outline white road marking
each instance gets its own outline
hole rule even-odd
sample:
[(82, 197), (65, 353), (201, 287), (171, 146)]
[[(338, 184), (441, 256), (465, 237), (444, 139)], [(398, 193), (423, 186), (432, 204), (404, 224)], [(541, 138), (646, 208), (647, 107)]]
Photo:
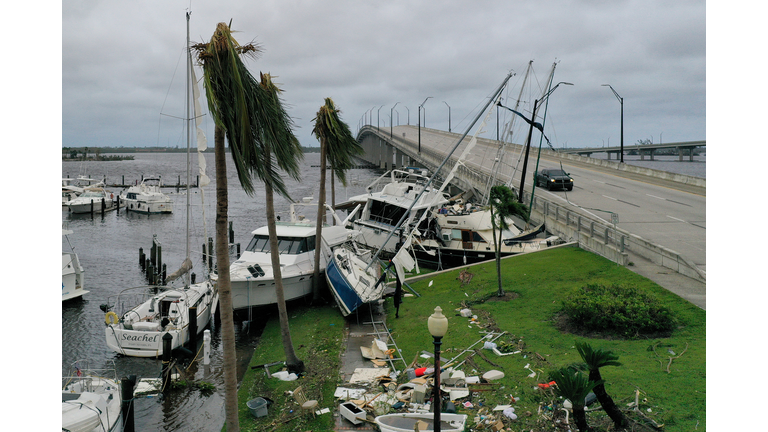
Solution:
[(685, 222), (687, 221), (678, 218), (667, 215), (665, 216), (667, 217), (681, 222)]
[(618, 199), (617, 198), (609, 197), (611, 196), (601, 195), (605, 198), (612, 199), (610, 200), (618, 201)]
[(664, 198), (648, 194), (646, 194), (647, 196), (658, 199), (663, 200), (667, 200)]

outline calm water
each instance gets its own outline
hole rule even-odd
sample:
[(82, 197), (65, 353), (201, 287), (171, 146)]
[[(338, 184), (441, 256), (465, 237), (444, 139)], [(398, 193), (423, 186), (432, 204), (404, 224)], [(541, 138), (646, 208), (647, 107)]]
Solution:
[[(62, 219), (74, 233), (68, 236), (85, 269), (85, 289), (90, 291), (83, 300), (65, 303), (62, 307), (62, 374), (66, 373), (73, 362), (82, 359), (89, 359), (93, 368), (102, 368), (114, 361), (119, 377), (131, 374), (146, 378), (155, 378), (161, 375), (161, 360), (125, 357), (118, 355), (106, 348), (104, 314), (98, 307), (124, 288), (146, 284), (138, 264), (138, 252), (141, 247), (148, 255), (155, 233), (162, 245), (163, 262), (167, 263), (168, 273), (177, 269), (185, 255), (185, 194), (166, 189), (174, 201), (174, 213), (170, 215), (139, 215), (123, 211), (107, 213), (103, 218), (99, 215), (72, 215), (63, 207)], [(155, 397), (137, 399), (135, 406), (136, 431), (172, 430), (197, 431), (219, 430), (224, 423), (223, 402), (223, 379), (220, 331), (214, 325), (212, 329), (212, 354), (210, 367), (195, 364), (187, 373), (197, 381), (208, 381), (219, 389), (210, 396), (202, 397), (197, 390), (186, 390), (167, 398)], [(110, 162), (67, 162), (62, 164), (63, 177), (77, 177), (83, 170), (94, 179), (107, 175), (107, 183), (134, 182), (143, 175), (162, 175), (165, 184), (176, 184), (179, 175), (184, 183), (186, 175), (186, 154), (135, 154), (135, 160)], [(234, 167), (229, 164), (229, 217), (235, 232), (235, 242), (244, 248), (250, 239), (250, 231), (266, 224), (263, 188), (258, 188), (252, 198), (243, 192), (236, 179)], [(191, 252), (193, 261), (198, 264), (205, 235), (202, 213), (204, 207), (208, 224), (208, 237), (214, 237), (215, 199), (214, 178), (204, 192), (205, 206), (201, 205), (201, 192), (192, 188)], [(301, 183), (286, 179), (295, 201), (307, 196), (316, 197), (319, 173), (319, 153), (306, 154)], [(242, 374), (258, 342), (259, 325), (252, 325), (250, 334), (245, 323), (236, 323), (236, 332), (239, 363), (238, 374)], [(370, 170), (357, 169), (349, 172), (350, 186), (337, 188), (337, 201), (364, 192), (364, 188), (378, 174)], [(278, 214), (286, 215), (289, 203), (276, 195), (275, 203)], [(209, 176), (213, 177), (213, 154), (207, 156)], [(196, 267), (199, 278), (203, 271)], [(197, 346), (203, 344), (201, 335)]]
[[(688, 156), (684, 156), (684, 162), (679, 161), (679, 156), (654, 156), (655, 161), (649, 161), (647, 155), (645, 160), (640, 160), (640, 155), (624, 155), (624, 162), (627, 164), (685, 175), (702, 178), (706, 178), (706, 155), (695, 156), (692, 162), (688, 161)], [(607, 159), (606, 153), (593, 153), (591, 157), (599, 159)], [(616, 161), (616, 156), (614, 153), (611, 160)]]
[[(104, 314), (98, 307), (124, 288), (146, 284), (137, 263), (139, 247), (149, 254), (153, 235), (157, 235), (163, 249), (163, 259), (170, 273), (179, 266), (185, 255), (185, 195), (168, 189), (174, 201), (174, 214), (145, 216), (124, 212), (109, 212), (105, 216), (71, 215), (63, 207), (62, 219), (74, 233), (68, 237), (85, 269), (85, 288), (90, 291), (83, 300), (62, 304), (62, 375), (75, 360), (88, 359), (94, 368), (102, 368), (114, 361), (119, 377), (131, 374), (146, 378), (155, 378), (161, 375), (161, 360), (123, 357), (107, 349), (104, 339)], [(219, 430), (224, 423), (222, 357), (219, 327), (212, 329), (212, 354), (210, 367), (194, 364), (187, 373), (192, 380), (211, 382), (218, 390), (208, 397), (201, 396), (197, 390), (184, 390), (170, 397), (139, 398), (135, 405), (136, 431), (202, 431)], [(99, 162), (66, 162), (62, 164), (63, 177), (76, 177), (84, 172), (94, 178), (107, 177), (107, 183), (133, 183), (144, 175), (161, 175), (166, 184), (176, 184), (179, 175), (184, 183), (186, 174), (186, 154), (144, 154), (138, 153), (133, 161)], [(236, 242), (245, 247), (250, 239), (250, 231), (266, 224), (263, 188), (257, 188), (254, 197), (247, 196), (239, 186), (231, 160), (228, 156), (229, 199), (229, 219), (233, 224)], [(204, 206), (200, 190), (192, 189), (191, 249), (193, 261), (199, 263), (202, 243), (206, 237), (202, 214), (204, 209), (208, 221), (207, 236), (214, 237), (215, 198), (213, 172), (213, 154), (208, 154), (207, 160), (212, 183), (204, 192)], [(319, 153), (306, 154), (302, 172), (302, 182), (285, 179), (294, 200), (309, 196), (315, 197), (319, 179)], [(703, 159), (693, 163), (682, 163), (675, 160), (635, 161), (625, 155), (625, 162), (705, 178), (706, 165)], [(250, 333), (244, 323), (236, 323), (236, 332), (239, 363), (238, 372), (241, 376), (258, 342), (259, 325), (252, 325)], [(349, 171), (350, 186), (337, 188), (337, 201), (365, 192), (365, 187), (382, 172), (363, 169)], [(277, 213), (285, 215), (289, 202), (275, 196)], [(196, 172), (196, 158), (192, 157), (193, 172)], [(196, 267), (199, 276), (203, 271)]]

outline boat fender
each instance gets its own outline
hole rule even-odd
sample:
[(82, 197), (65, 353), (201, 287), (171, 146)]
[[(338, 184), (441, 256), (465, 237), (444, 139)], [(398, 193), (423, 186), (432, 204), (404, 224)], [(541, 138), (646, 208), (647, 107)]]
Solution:
[(118, 317), (116, 313), (112, 311), (106, 313), (105, 318), (106, 325), (117, 324), (119, 321)]
[(114, 199), (114, 194), (113, 193), (110, 195), (111, 199)]

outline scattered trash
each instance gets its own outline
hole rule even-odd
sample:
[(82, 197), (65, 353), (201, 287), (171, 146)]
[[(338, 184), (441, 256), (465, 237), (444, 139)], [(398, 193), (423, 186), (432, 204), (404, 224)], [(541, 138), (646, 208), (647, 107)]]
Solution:
[(497, 350), (497, 344), (493, 342), (486, 341), (484, 344), (483, 348), (485, 349), (492, 350)]
[(485, 381), (492, 381), (501, 379), (505, 376), (503, 372), (496, 370), (491, 370), (487, 372), (482, 376)]
[(461, 309), (460, 312), (460, 316), (467, 318), (471, 317), (472, 315), (472, 311), (469, 309)]
[(293, 381), (299, 378), (298, 377), (295, 373), (290, 373), (287, 371), (280, 371), (272, 374), (271, 373), (272, 377), (277, 378), (283, 381)]
[(345, 402), (339, 406), (340, 415), (345, 418), (352, 423), (356, 425), (361, 423), (366, 420), (366, 412), (362, 409), (358, 407), (355, 403), (351, 402)]
[(502, 414), (508, 418), (512, 420), (516, 420), (517, 418), (517, 416), (514, 411), (515, 411), (514, 408), (510, 407), (510, 408), (503, 410)]
[(268, 411), (267, 407), (268, 405), (268, 401), (260, 396), (256, 398), (248, 401), (246, 404), (252, 416), (256, 418), (263, 417), (268, 415)]

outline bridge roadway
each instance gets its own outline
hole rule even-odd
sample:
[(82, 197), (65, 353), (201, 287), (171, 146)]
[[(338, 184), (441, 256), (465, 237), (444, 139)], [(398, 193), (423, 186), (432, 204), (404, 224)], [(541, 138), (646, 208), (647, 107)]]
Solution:
[[(704, 180), (661, 175), (663, 173), (620, 171), (618, 162), (594, 162), (590, 158), (560, 154), (543, 149), (538, 169), (562, 167), (575, 179), (573, 192), (551, 191), (536, 187), (536, 197), (554, 203), (612, 226), (611, 212), (618, 215), (618, 228), (676, 253), (698, 270), (699, 277), (691, 278), (652, 262), (628, 250), (630, 269), (656, 282), (702, 308), (706, 308), (706, 185)], [(383, 160), (381, 168), (387, 168), (386, 161), (395, 161), (396, 166), (423, 166), (434, 168), (462, 135), (421, 127), (421, 157), (418, 152), (419, 132), (416, 126), (395, 126), (390, 133), (390, 128), (382, 128), (377, 132), (375, 127), (365, 126), (357, 137), (366, 149), (369, 162), (378, 163), (377, 157)], [(500, 142), (494, 140), (478, 139), (478, 143), (465, 160), (465, 164), (470, 171), (492, 172)], [(521, 146), (508, 144), (507, 149), (501, 157), (499, 176), (506, 183), (517, 166), (512, 184), (515, 189), (519, 189), (522, 167)], [(538, 151), (538, 141), (530, 152), (524, 191), (530, 194)], [(452, 155), (458, 158), (471, 138), (469, 134)], [(395, 146), (388, 148), (387, 142), (394, 142)]]

